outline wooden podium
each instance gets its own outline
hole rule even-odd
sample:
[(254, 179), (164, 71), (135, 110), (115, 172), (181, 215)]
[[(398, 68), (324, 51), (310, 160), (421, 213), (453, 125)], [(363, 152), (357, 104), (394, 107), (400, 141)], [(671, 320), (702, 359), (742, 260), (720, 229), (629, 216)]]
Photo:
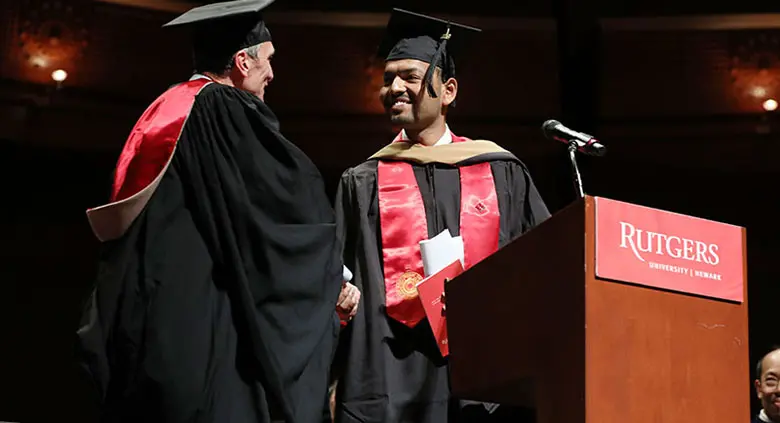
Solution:
[[(446, 291), (452, 392), (458, 398), (535, 407), (538, 423), (642, 423), (747, 422), (750, 418), (747, 293), (744, 228), (737, 228), (737, 245), (731, 246), (737, 257), (742, 301), (731, 301), (635, 283), (599, 278), (596, 273), (596, 197), (587, 197), (575, 202), (447, 284)], [(735, 259), (721, 254), (721, 260)]]

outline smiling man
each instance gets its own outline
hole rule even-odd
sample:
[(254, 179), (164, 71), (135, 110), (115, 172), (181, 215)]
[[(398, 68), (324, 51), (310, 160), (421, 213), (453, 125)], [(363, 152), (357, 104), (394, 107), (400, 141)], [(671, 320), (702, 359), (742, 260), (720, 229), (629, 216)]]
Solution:
[(764, 356), (757, 364), (755, 386), (757, 396), (761, 402), (762, 409), (752, 422), (759, 423), (765, 422), (772, 423), (780, 423), (780, 348), (775, 348)]
[(387, 29), (387, 36), (378, 52), (387, 65), (380, 97), (392, 125), (400, 130), (394, 141), (367, 161), (343, 173), (336, 202), (339, 231), (345, 241), (343, 257), (348, 268), (354, 269), (353, 281), (362, 292), (363, 305), (340, 339), (335, 368), (339, 379), (336, 402), (336, 422), (416, 423), (522, 421), (522, 417), (498, 406), (450, 399), (447, 360), (441, 356), (414, 285), (424, 277), (419, 242), (448, 229), (453, 236), (463, 236), (466, 267), (472, 266), (547, 218), (548, 212), (524, 164), (511, 153), (489, 141), (477, 141), (452, 134), (445, 118), (458, 93), (454, 58), (479, 30), (394, 8)]

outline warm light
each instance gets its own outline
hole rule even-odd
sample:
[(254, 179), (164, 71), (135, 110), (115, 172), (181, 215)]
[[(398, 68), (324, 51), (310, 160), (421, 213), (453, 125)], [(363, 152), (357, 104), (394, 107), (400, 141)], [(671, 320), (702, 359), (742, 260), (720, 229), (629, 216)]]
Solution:
[(756, 86), (751, 89), (751, 93), (754, 97), (758, 98), (762, 98), (766, 96), (767, 92), (766, 88), (761, 86)]
[(770, 98), (770, 99), (765, 100), (762, 105), (765, 111), (773, 111), (777, 109), (778, 107), (778, 102), (775, 100)]
[(59, 83), (64, 81), (67, 77), (68, 76), (67, 72), (61, 69), (58, 69), (53, 72), (52, 72), (51, 76), (53, 80)]
[(35, 55), (35, 56), (30, 57), (30, 62), (33, 66), (37, 67), (41, 67), (44, 68), (48, 66), (48, 60), (43, 56), (39, 55)]

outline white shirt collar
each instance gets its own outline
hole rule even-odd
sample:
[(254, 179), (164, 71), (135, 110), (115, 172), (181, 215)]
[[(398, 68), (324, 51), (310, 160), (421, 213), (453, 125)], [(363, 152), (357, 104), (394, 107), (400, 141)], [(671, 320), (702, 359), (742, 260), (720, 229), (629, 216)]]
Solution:
[[(433, 146), (444, 145), (452, 143), (452, 134), (448, 126), (445, 123), (445, 131), (441, 138)], [(406, 134), (405, 130), (402, 130), (400, 134), (400, 140), (409, 140)]]
[(764, 422), (773, 423), (771, 419), (767, 416), (765, 410), (763, 409), (761, 409), (758, 417), (760, 418), (758, 419)]
[(197, 73), (196, 73), (194, 74), (193, 74), (189, 80), (189, 81), (193, 81), (199, 79), (210, 79), (208, 80), (212, 79), (205, 75)]

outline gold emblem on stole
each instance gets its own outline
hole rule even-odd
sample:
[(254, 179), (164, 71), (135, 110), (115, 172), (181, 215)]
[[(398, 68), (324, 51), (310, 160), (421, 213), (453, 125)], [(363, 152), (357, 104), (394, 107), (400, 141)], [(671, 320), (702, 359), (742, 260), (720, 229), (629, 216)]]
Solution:
[(418, 293), (415, 285), (423, 279), (421, 275), (416, 272), (412, 271), (407, 271), (401, 274), (396, 283), (399, 294), (405, 299), (412, 299), (417, 297)]

